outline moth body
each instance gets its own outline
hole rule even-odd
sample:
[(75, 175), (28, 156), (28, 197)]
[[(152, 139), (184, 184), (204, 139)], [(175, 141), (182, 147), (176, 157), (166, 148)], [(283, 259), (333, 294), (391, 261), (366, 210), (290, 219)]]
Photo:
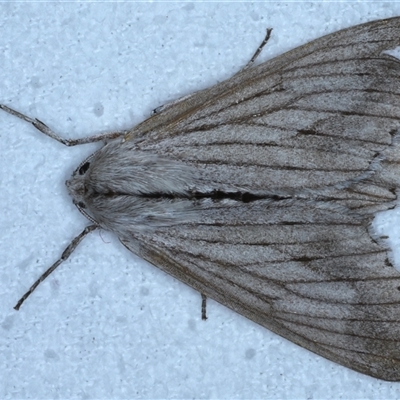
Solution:
[[(375, 212), (396, 207), (400, 182), (400, 88), (400, 61), (384, 53), (400, 45), (400, 17), (352, 27), (323, 37), (259, 65), (247, 67), (231, 78), (212, 87), (185, 97), (157, 110), (156, 114), (130, 130), (74, 141), (60, 138), (44, 124), (3, 106), (1, 108), (31, 123), (44, 133), (67, 145), (112, 139), (79, 166), (66, 184), (75, 204), (93, 223), (75, 239), (44, 277), (65, 260), (88, 232), (100, 227), (114, 232), (128, 249), (200, 292), (280, 335), (324, 357), (355, 370), (385, 380), (400, 381), (400, 274), (391, 263), (389, 248), (374, 234), (371, 225)], [(17, 309), (44, 278), (40, 278), (18, 304)]]
[(89, 213), (92, 217), (102, 228), (113, 231), (121, 237), (131, 237), (134, 231), (152, 230), (158, 226), (174, 225), (188, 219), (186, 215), (194, 207), (189, 199), (193, 197), (194, 187), (197, 182), (194, 171), (189, 167), (183, 164), (160, 156), (156, 154), (147, 154), (136, 150), (132, 142), (117, 140), (107, 144), (93, 155), (82, 165), (86, 168), (79, 167), (66, 183), (75, 204)]

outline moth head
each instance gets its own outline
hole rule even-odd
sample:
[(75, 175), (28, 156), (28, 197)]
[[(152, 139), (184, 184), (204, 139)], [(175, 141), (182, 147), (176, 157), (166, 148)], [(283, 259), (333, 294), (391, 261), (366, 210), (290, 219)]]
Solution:
[(85, 215), (88, 218), (93, 221), (93, 219), (89, 216), (85, 210), (86, 208), (86, 204), (85, 200), (86, 192), (85, 182), (86, 174), (89, 170), (91, 165), (91, 161), (92, 155), (81, 163), (76, 169), (73, 173), (70, 179), (66, 181), (66, 184), (69, 195), (72, 197), (73, 202), (77, 207), (81, 213)]

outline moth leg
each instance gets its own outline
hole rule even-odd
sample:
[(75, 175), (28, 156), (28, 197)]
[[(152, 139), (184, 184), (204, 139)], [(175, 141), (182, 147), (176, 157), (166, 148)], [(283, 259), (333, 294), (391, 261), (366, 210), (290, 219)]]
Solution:
[(272, 30), (272, 28), (268, 28), (265, 36), (262, 42), (257, 49), (253, 55), (250, 60), (239, 72), (239, 73), (251, 67), (252, 66), (264, 47), (266, 45), (270, 38)]
[[(236, 73), (239, 73), (251, 67), (252, 66), (271, 36), (272, 28), (268, 28), (267, 31), (266, 35), (264, 39), (255, 52), (248, 63), (241, 69)], [(151, 115), (155, 115), (160, 113), (164, 111), (170, 107), (182, 101), (186, 100), (194, 95), (195, 95), (199, 92), (195, 92), (177, 99), (162, 105), (152, 110)]]
[(29, 297), (39, 284), (45, 280), (62, 262), (66, 261), (86, 235), (93, 231), (99, 227), (98, 225), (89, 225), (77, 236), (74, 238), (64, 251), (59, 259), (38, 278), (35, 282), (29, 289), (21, 298), (15, 306), (14, 309), (18, 311), (24, 301)]
[(61, 143), (67, 146), (72, 146), (113, 139), (126, 135), (129, 131), (117, 131), (96, 135), (90, 136), (85, 138), (75, 139), (65, 139), (61, 137), (51, 130), (48, 126), (38, 119), (34, 119), (29, 117), (14, 110), (4, 105), (0, 104), (0, 109), (27, 122), (32, 124), (34, 127), (44, 134)]
[(202, 293), (201, 294), (202, 299), (201, 310), (202, 320), (207, 320), (206, 309), (207, 296)]

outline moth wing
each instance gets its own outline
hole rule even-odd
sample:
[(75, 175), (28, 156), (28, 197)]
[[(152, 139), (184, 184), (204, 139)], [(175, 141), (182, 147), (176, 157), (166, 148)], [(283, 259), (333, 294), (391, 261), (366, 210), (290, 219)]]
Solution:
[[(161, 137), (166, 125), (171, 129), (178, 128), (179, 123), (187, 124), (188, 119), (196, 120), (210, 104), (217, 106), (221, 99), (236, 93), (238, 87), (246, 89), (245, 97), (251, 97), (252, 93), (257, 94), (259, 83), (265, 79), (265, 83), (262, 86), (264, 93), (271, 87), (276, 93), (280, 88), (275, 86), (283, 81), (287, 72), (299, 72), (296, 77), (309, 77), (314, 75), (307, 72), (307, 67), (311, 73), (315, 66), (326, 66), (324, 75), (330, 75), (330, 67), (340, 67), (342, 61), (356, 60), (381, 59), (383, 51), (389, 50), (398, 46), (400, 42), (400, 16), (388, 19), (377, 20), (338, 31), (319, 38), (296, 48), (261, 64), (241, 71), (231, 78), (209, 88), (194, 93), (172, 102), (164, 108), (167, 111), (158, 113), (135, 127), (129, 133), (130, 138), (143, 137), (156, 129), (161, 128), (154, 136)], [(240, 97), (235, 99), (244, 102), (245, 98)]]
[(132, 233), (132, 239), (121, 240), (127, 248), (191, 287), (261, 325), (299, 345), (331, 360), (355, 370), (384, 380), (400, 380), (400, 275), (389, 262), (387, 250), (369, 235), (369, 219), (344, 212), (335, 205), (297, 200), (285, 202), (260, 201), (249, 203), (240, 203), (227, 200), (219, 203), (205, 202), (198, 214), (198, 221), (160, 229), (150, 233)]
[[(286, 195), (299, 195), (312, 192), (334, 198), (351, 208), (360, 207), (376, 211), (382, 203), (396, 200), (393, 189), (400, 186), (400, 170), (387, 148), (399, 142), (395, 139), (400, 120), (399, 93), (400, 64), (398, 60), (381, 52), (400, 46), (400, 17), (356, 26), (325, 36), (259, 65), (239, 73), (226, 81), (176, 102), (131, 130), (127, 138), (135, 142), (138, 150), (157, 153), (198, 167), (205, 182), (214, 181), (219, 190), (251, 191), (261, 194)], [(350, 186), (351, 190), (341, 190)]]
[(400, 76), (399, 60), (381, 53), (400, 45), (400, 17), (363, 24), (328, 35), (238, 74), (224, 82), (174, 103), (158, 114), (132, 129), (126, 139), (132, 149), (169, 158), (195, 169), (198, 174), (196, 192), (250, 193), (261, 198), (256, 201), (198, 200), (194, 220), (148, 232), (132, 232), (132, 239), (124, 237), (122, 241), (129, 249), (200, 292), (311, 351), (355, 370), (386, 380), (400, 380), (399, 328), (398, 317), (400, 310), (400, 277), (389, 261), (387, 249), (369, 233), (372, 211), (393, 207), (397, 196), (395, 191), (400, 185), (399, 140), (397, 140), (400, 116), (398, 83)]

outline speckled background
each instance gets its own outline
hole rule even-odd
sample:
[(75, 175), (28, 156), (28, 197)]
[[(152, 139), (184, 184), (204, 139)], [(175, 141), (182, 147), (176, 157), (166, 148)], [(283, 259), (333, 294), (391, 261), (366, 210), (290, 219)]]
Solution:
[[(70, 259), (44, 282), (18, 313), (11, 307), (40, 274), (57, 259), (70, 240), (84, 228), (86, 221), (70, 201), (64, 183), (74, 168), (98, 146), (89, 145), (68, 149), (44, 136), (22, 121), (3, 113), (0, 117), (0, 258), (0, 399), (35, 399), (212, 398), (227, 399), (398, 398), (400, 384), (383, 382), (346, 369), (286, 341), (214, 302), (209, 301), (207, 323), (200, 320), (200, 295), (129, 253), (110, 233), (96, 232), (86, 239)], [(0, 3), (0, 102), (39, 118), (63, 136), (75, 138), (109, 130), (129, 128), (147, 117), (153, 108), (229, 77), (246, 63), (263, 37), (267, 27), (274, 27), (273, 37), (261, 56), (264, 60), (324, 34), (369, 20), (400, 15), (400, 3), (87, 3), (21, 3)], [(381, 225), (394, 241), (399, 233), (396, 210)]]

